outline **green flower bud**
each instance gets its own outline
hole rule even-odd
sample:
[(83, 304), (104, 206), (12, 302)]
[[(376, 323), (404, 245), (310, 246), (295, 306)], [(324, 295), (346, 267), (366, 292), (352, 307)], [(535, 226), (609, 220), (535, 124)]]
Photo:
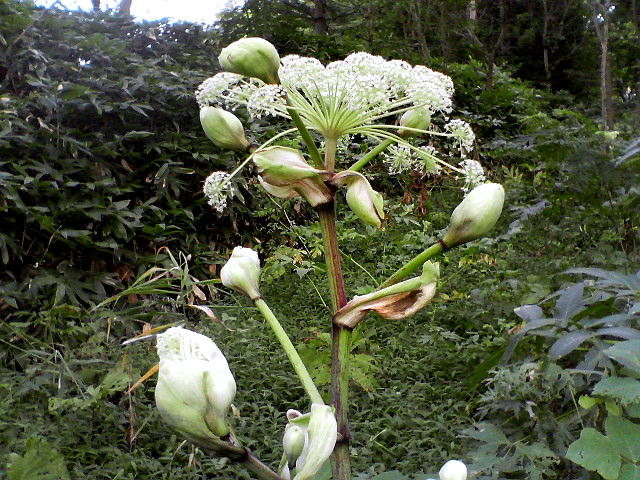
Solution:
[(220, 272), (221, 279), (224, 286), (231, 288), (245, 294), (254, 300), (260, 297), (259, 287), (260, 265), (258, 254), (249, 248), (239, 246), (234, 248), (231, 256)]
[(168, 424), (181, 433), (189, 440), (197, 444), (210, 444), (220, 437), (229, 433), (225, 418), (236, 392), (235, 381), (224, 356), (212, 340), (206, 336), (178, 327), (174, 327), (157, 336), (157, 349), (160, 360), (160, 366), (155, 394), (156, 404), (161, 416)]
[(337, 174), (332, 178), (332, 183), (336, 185), (347, 184), (346, 200), (350, 208), (358, 217), (362, 221), (367, 224), (380, 228), (384, 217), (383, 203), (384, 203), (382, 195), (373, 189), (364, 175), (357, 172), (345, 171)]
[(439, 480), (466, 480), (467, 476), (467, 469), (464, 463), (460, 461), (456, 460), (448, 460), (439, 471)]
[(291, 198), (296, 193), (301, 195), (314, 207), (332, 200), (332, 193), (324, 183), (322, 179), (323, 172), (310, 166), (298, 150), (278, 146), (265, 149), (255, 153), (253, 159), (257, 167), (261, 183), (268, 192), (280, 198)]
[(297, 460), (302, 453), (307, 437), (307, 429), (301, 426), (290, 423), (285, 428), (285, 432), (283, 438), (283, 446), (285, 454), (287, 458), (287, 463), (290, 470), (294, 469)]
[(296, 462), (296, 474), (292, 480), (307, 480), (313, 478), (329, 458), (334, 449), (337, 438), (337, 423), (331, 407), (327, 405), (317, 404), (312, 404), (308, 428), (307, 429), (307, 437), (302, 454), (298, 458)]
[(447, 247), (453, 247), (485, 236), (495, 225), (502, 211), (504, 200), (504, 190), (501, 185), (494, 183), (486, 183), (473, 189), (455, 209), (452, 213), (448, 229), (443, 241)]
[[(431, 122), (431, 113), (428, 108), (422, 107), (418, 107), (407, 111), (401, 116), (399, 122), (400, 126), (415, 129), (426, 130)], [(396, 132), (400, 137), (407, 138), (418, 133), (401, 128)]]
[(248, 77), (258, 78), (266, 83), (279, 83), (278, 72), (280, 61), (279, 55), (275, 47), (269, 42), (261, 38), (243, 38), (231, 44), (222, 50), (218, 58), (220, 64), (225, 70)]
[(201, 124), (206, 135), (211, 141), (219, 147), (243, 151), (247, 149), (250, 145), (245, 136), (244, 129), (240, 120), (232, 113), (216, 107), (205, 106), (200, 111), (200, 118)]

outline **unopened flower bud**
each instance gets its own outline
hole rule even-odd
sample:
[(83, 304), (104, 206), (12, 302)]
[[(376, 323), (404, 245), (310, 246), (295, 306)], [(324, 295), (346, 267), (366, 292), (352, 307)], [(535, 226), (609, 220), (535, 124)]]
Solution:
[[(431, 113), (428, 108), (422, 107), (418, 107), (407, 111), (401, 116), (399, 121), (400, 127), (405, 127), (415, 129), (426, 130), (431, 122)], [(417, 134), (417, 132), (401, 128), (396, 132), (400, 137), (407, 138)]]
[(503, 188), (500, 184), (492, 183), (486, 183), (473, 189), (455, 209), (452, 213), (448, 229), (443, 241), (447, 247), (453, 247), (485, 236), (495, 225), (502, 211), (505, 193)]
[(456, 460), (448, 460), (439, 471), (439, 480), (466, 480), (467, 476), (467, 469), (464, 463), (460, 461)]
[(287, 458), (287, 462), (290, 470), (294, 469), (297, 460), (302, 453), (307, 437), (306, 428), (290, 423), (285, 428), (285, 432), (283, 438), (283, 447)]
[(225, 418), (236, 392), (236, 384), (224, 356), (212, 340), (204, 335), (179, 327), (174, 327), (157, 336), (157, 349), (160, 360), (160, 365), (155, 395), (157, 407), (162, 418), (189, 440), (197, 444), (208, 444), (229, 432)]
[(262, 185), (268, 192), (280, 198), (287, 198), (295, 196), (294, 192), (303, 196), (314, 207), (320, 204), (329, 202), (332, 198), (332, 194), (322, 179), (323, 172), (310, 166), (299, 151), (291, 148), (277, 146), (268, 148), (255, 153), (253, 159), (257, 167)]
[(280, 61), (279, 55), (275, 47), (269, 42), (261, 38), (244, 38), (234, 42), (222, 50), (219, 56), (219, 63), (225, 70), (248, 77), (258, 78), (266, 83), (279, 83), (278, 72)]
[(244, 129), (240, 120), (232, 113), (216, 107), (205, 106), (200, 111), (200, 118), (201, 124), (206, 135), (211, 141), (219, 147), (243, 151), (247, 149), (250, 145), (245, 136)]
[(347, 171), (336, 174), (331, 182), (336, 185), (347, 184), (347, 188), (346, 199), (349, 206), (362, 222), (380, 228), (384, 217), (383, 203), (384, 203), (382, 195), (374, 190), (364, 175), (357, 172)]
[(260, 297), (259, 287), (260, 265), (258, 254), (249, 248), (239, 246), (234, 248), (231, 256), (227, 262), (220, 271), (220, 275), (223, 285), (241, 292), (245, 294), (254, 300)]
[(337, 438), (337, 424), (335, 416), (330, 406), (312, 403), (307, 432), (307, 439), (302, 453), (296, 463), (296, 474), (292, 480), (307, 480), (313, 478), (329, 458), (334, 449)]

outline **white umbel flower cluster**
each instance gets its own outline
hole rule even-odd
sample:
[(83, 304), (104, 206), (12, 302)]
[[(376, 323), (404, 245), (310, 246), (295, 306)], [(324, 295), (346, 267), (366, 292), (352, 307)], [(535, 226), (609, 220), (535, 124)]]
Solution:
[(465, 180), (464, 186), (461, 188), (466, 194), (486, 181), (485, 173), (483, 168), (480, 163), (474, 160), (470, 160), (466, 159), (459, 163), (459, 165), (462, 169), (464, 174)]
[(463, 120), (455, 119), (449, 122), (445, 127), (445, 129), (453, 138), (459, 146), (461, 154), (465, 154), (473, 149), (473, 145), (475, 141), (475, 135), (469, 124)]
[(210, 174), (206, 179), (203, 188), (203, 194), (207, 197), (209, 205), (219, 214), (223, 212), (228, 200), (233, 194), (233, 188), (230, 182), (230, 175), (223, 171), (217, 171)]
[[(410, 172), (417, 172), (423, 175), (439, 172), (439, 167), (434, 159), (436, 152), (435, 148), (428, 146), (423, 146), (417, 151), (404, 144), (397, 144), (389, 147), (383, 154), (383, 161), (387, 168), (390, 174), (395, 175)], [(424, 150), (424, 154), (420, 153)]]
[(401, 114), (410, 108), (425, 107), (432, 113), (439, 112), (450, 113), (452, 105), (453, 83), (449, 77), (421, 65), (413, 67), (404, 61), (396, 60), (388, 61), (381, 57), (358, 51), (341, 60), (323, 66), (317, 59), (292, 55), (282, 58), (278, 73), (282, 86), (268, 85), (256, 79), (244, 80), (237, 74), (220, 73), (202, 83), (195, 94), (200, 105), (224, 105), (231, 108), (240, 105), (247, 106), (251, 117), (258, 118), (263, 115), (276, 115), (288, 117), (287, 107), (283, 93), (287, 94), (291, 107), (298, 111), (307, 127), (326, 135), (339, 137), (348, 133), (365, 133), (357, 129), (371, 126), (384, 117)]

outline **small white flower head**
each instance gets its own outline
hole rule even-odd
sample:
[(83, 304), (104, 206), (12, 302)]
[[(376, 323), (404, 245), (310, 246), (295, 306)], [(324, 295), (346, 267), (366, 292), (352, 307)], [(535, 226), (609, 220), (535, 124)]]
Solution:
[(280, 61), (279, 55), (275, 47), (269, 42), (261, 38), (250, 37), (241, 39), (231, 44), (222, 50), (218, 59), (221, 65), (225, 70), (248, 77), (258, 78), (266, 83), (279, 83), (278, 72)]
[(404, 144), (397, 144), (389, 147), (383, 154), (383, 162), (387, 167), (389, 173), (395, 175), (410, 172), (417, 172), (423, 175), (437, 173), (439, 169), (435, 156), (436, 152), (434, 148), (430, 146), (423, 146), (417, 151)]
[(286, 115), (286, 92), (278, 85), (264, 85), (253, 91), (247, 100), (247, 109), (252, 118), (260, 118), (264, 115), (269, 116), (282, 116)]
[(237, 85), (242, 81), (242, 76), (237, 74), (226, 72), (221, 72), (207, 79), (199, 85), (196, 91), (196, 99), (200, 107), (211, 105), (219, 105), (223, 102), (223, 98)]
[(201, 108), (200, 113), (200, 118), (201, 124), (206, 135), (213, 143), (220, 147), (234, 150), (245, 151), (250, 145), (245, 135), (243, 126), (241, 122), (235, 115), (220, 108), (206, 106)]
[[(295, 480), (308, 480), (313, 478), (329, 458), (334, 449), (337, 438), (337, 422), (331, 407), (327, 405), (313, 403), (309, 414), (293, 417), (288, 417), (289, 423), (285, 430), (284, 445), (287, 456), (287, 461), (280, 472), (281, 476)], [(301, 443), (303, 443), (301, 451), (299, 448)]]
[(236, 384), (223, 354), (210, 338), (181, 327), (173, 327), (157, 336), (157, 351), (160, 358), (160, 365), (155, 395), (157, 407), (162, 418), (170, 425), (196, 444), (205, 442), (209, 439), (226, 435), (229, 431), (226, 422), (226, 416), (236, 392)]
[(205, 181), (203, 188), (203, 194), (207, 197), (209, 205), (219, 214), (223, 212), (227, 204), (228, 199), (233, 196), (234, 190), (230, 181), (231, 176), (227, 173), (222, 171), (217, 171), (210, 174)]
[(467, 469), (464, 463), (458, 460), (448, 460), (439, 471), (439, 480), (467, 480)]
[(467, 159), (459, 163), (459, 165), (463, 170), (465, 181), (464, 185), (462, 189), (466, 194), (476, 187), (486, 182), (486, 179), (484, 169), (480, 163), (474, 160)]
[(447, 232), (442, 241), (450, 248), (485, 236), (495, 225), (501, 214), (504, 202), (504, 189), (500, 184), (492, 183), (486, 183), (473, 189), (453, 211)]
[(457, 119), (455, 119), (446, 124), (445, 129), (454, 139), (458, 145), (462, 154), (464, 154), (472, 150), (475, 139), (475, 135), (469, 124), (467, 122)]
[(223, 285), (245, 294), (254, 301), (260, 297), (259, 287), (260, 265), (258, 254), (252, 249), (239, 246), (234, 248), (231, 256), (225, 265), (221, 269), (220, 275)]

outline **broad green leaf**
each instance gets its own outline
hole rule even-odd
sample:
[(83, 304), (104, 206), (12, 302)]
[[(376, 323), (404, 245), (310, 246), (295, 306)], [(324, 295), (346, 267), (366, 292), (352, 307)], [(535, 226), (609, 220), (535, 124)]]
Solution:
[(595, 395), (613, 398), (618, 400), (625, 405), (636, 402), (640, 399), (640, 381), (627, 377), (605, 377), (594, 386), (593, 393)]
[(14, 453), (9, 456), (7, 475), (9, 480), (69, 480), (69, 474), (65, 465), (63, 456), (49, 445), (46, 440), (38, 438), (29, 438), (26, 443), (26, 451), (23, 457)]
[(617, 479), (621, 464), (621, 459), (619, 454), (615, 451), (611, 440), (592, 428), (587, 428), (582, 431), (579, 439), (570, 445), (566, 455), (568, 459), (590, 471), (596, 471), (606, 480), (613, 480)]
[(604, 351), (605, 354), (628, 368), (635, 370), (640, 370), (640, 340), (635, 339), (621, 342), (616, 344)]
[(630, 421), (618, 416), (613, 416), (609, 415), (605, 423), (605, 427), (608, 437), (614, 446), (616, 451), (624, 458), (632, 462), (637, 462), (640, 458), (640, 426)]
[(618, 480), (640, 480), (640, 466), (636, 465), (626, 464), (622, 466)]
[(602, 403), (602, 399), (597, 399), (587, 395), (583, 395), (579, 398), (578, 402), (581, 407), (586, 409), (590, 409), (591, 408), (595, 405)]

